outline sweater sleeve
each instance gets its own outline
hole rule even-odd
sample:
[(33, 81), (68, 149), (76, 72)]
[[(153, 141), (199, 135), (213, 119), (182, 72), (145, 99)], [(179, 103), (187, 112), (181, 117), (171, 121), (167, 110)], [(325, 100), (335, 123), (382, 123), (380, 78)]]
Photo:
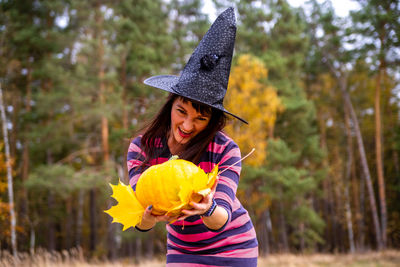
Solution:
[[(236, 194), (241, 170), (241, 163), (239, 162), (241, 158), (240, 150), (236, 143), (229, 139), (228, 143), (225, 145), (219, 161), (219, 173), (220, 171), (219, 179), (215, 195), (215, 199), (218, 205), (226, 209), (228, 213), (228, 219), (227, 224), (231, 220), (233, 208), (235, 205)], [(232, 166), (230, 165), (235, 164)]]
[(139, 136), (132, 140), (132, 141), (129, 147), (127, 155), (127, 164), (129, 176), (129, 183), (130, 185), (133, 189), (135, 192), (137, 182), (143, 170), (140, 167), (143, 162), (145, 159), (145, 155), (141, 148), (140, 147), (141, 137)]

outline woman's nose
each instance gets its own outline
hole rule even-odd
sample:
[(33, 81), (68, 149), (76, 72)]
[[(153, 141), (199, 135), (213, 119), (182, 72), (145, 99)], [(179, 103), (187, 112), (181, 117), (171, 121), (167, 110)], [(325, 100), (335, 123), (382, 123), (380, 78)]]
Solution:
[(185, 119), (183, 123), (183, 130), (187, 132), (188, 132), (192, 131), (193, 127), (193, 122), (189, 119)]

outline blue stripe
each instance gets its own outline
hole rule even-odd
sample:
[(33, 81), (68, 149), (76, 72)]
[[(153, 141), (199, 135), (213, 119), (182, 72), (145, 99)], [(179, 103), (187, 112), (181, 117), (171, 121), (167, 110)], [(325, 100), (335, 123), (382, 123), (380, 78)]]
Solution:
[(170, 224), (170, 227), (174, 230), (180, 234), (186, 234), (203, 233), (209, 231), (203, 223), (200, 224), (194, 225), (185, 225), (184, 227), (181, 225)]
[(236, 156), (233, 156), (229, 158), (224, 161), (223, 164), (220, 165), (220, 169), (223, 169), (228, 167), (232, 165), (234, 166), (241, 167), (241, 161), (240, 163), (241, 158)]
[(229, 141), (231, 140), (229, 139), (221, 133), (219, 132), (218, 131), (214, 138), (213, 142), (219, 145), (222, 145), (228, 142)]
[(237, 186), (239, 182), (239, 175), (235, 172), (231, 170), (226, 170), (228, 171), (223, 171), (225, 172), (221, 174), (221, 177), (224, 177), (229, 179), (233, 181), (236, 185)]
[(185, 221), (191, 222), (195, 222), (195, 221), (200, 219), (200, 215), (193, 215), (195, 216), (191, 216), (185, 219)]
[(167, 248), (170, 249), (175, 250), (185, 254), (198, 255), (217, 254), (226, 251), (240, 249), (246, 249), (258, 247), (258, 243), (256, 238), (240, 243), (232, 244), (224, 246), (211, 249), (207, 249), (198, 251), (190, 251), (170, 245), (168, 243)]
[(216, 257), (193, 255), (182, 255), (172, 254), (167, 256), (167, 263), (190, 263), (208, 265), (221, 266), (244, 267), (257, 267), (257, 258), (243, 258), (221, 257)]
[(141, 172), (137, 170), (139, 169), (137, 167), (133, 167), (133, 168), (129, 170), (129, 177), (130, 179), (135, 175)]
[[(248, 231), (253, 228), (253, 226), (250, 220), (243, 225), (237, 228), (226, 230), (215, 236), (211, 238), (198, 241), (194, 242), (189, 242), (183, 241), (169, 233), (167, 235), (170, 240), (179, 245), (190, 247), (196, 247), (200, 248), (208, 245), (226, 238), (232, 236), (247, 232)], [(194, 232), (192, 232), (192, 234), (197, 234)]]
[(216, 190), (218, 192), (222, 192), (226, 193), (233, 201), (235, 198), (235, 194), (233, 190), (231, 189), (233, 188), (231, 188), (226, 185), (222, 184), (218, 184)]
[(143, 155), (140, 154), (139, 151), (131, 151), (127, 153), (127, 158), (128, 162), (130, 160), (137, 160), (144, 161), (144, 159)]
[(232, 221), (234, 221), (234, 220), (242, 215), (247, 213), (247, 212), (243, 207), (242, 205), (241, 207), (234, 212), (232, 214)]
[(138, 146), (139, 147), (141, 147), (141, 140), (142, 136), (137, 136), (137, 137), (133, 139), (131, 143), (132, 143)]

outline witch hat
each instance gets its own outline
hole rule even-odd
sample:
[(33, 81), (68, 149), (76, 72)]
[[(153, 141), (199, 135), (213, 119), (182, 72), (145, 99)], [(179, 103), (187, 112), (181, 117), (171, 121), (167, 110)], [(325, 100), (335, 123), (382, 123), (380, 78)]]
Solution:
[(223, 102), (227, 89), (236, 34), (236, 23), (234, 9), (230, 7), (218, 16), (196, 48), (182, 71), (180, 76), (170, 75), (161, 75), (150, 77), (144, 81), (145, 84), (170, 92), (207, 105), (220, 110), (231, 115), (247, 124), (245, 120), (227, 111), (223, 106)]

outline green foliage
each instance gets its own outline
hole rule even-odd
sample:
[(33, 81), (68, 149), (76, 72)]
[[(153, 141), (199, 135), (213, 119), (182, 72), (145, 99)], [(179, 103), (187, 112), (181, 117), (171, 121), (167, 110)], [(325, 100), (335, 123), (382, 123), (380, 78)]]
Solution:
[[(110, 177), (117, 177), (115, 172), (108, 173), (103, 171), (99, 172), (92, 168), (85, 168), (84, 170), (78, 171), (71, 166), (67, 165), (53, 164), (51, 165), (43, 165), (39, 166), (30, 174), (29, 179), (25, 182), (25, 186), (33, 192), (35, 192), (40, 195), (50, 191), (63, 199), (65, 199), (80, 190), (88, 190), (94, 188), (104, 189), (107, 185), (107, 181), (111, 182)], [(114, 181), (117, 178), (113, 178)]]

